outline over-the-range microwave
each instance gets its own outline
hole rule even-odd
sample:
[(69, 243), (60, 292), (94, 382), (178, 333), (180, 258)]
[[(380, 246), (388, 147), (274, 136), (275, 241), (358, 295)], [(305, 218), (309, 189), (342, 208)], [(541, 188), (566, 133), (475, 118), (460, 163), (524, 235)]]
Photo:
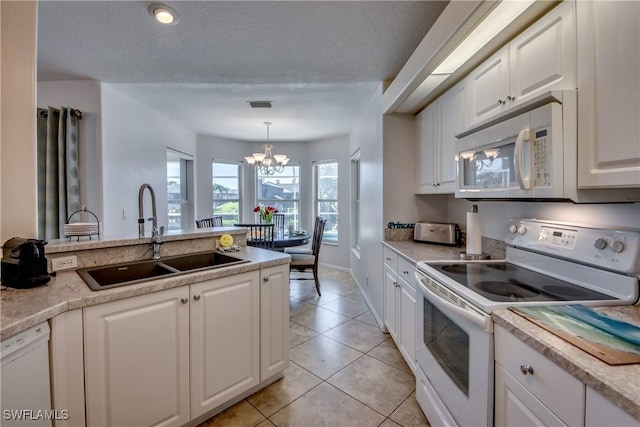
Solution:
[(585, 203), (640, 201), (640, 189), (578, 189), (577, 178), (577, 136), (578, 124), (576, 91), (563, 90), (549, 92), (524, 104), (502, 116), (477, 125), (457, 135), (456, 147), (457, 179), (456, 197), (470, 199), (526, 199), (554, 201), (569, 201)]

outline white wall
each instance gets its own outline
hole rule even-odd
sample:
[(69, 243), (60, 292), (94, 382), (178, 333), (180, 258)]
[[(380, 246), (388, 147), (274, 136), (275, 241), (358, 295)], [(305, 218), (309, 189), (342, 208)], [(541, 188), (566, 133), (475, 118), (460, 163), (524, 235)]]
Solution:
[(102, 162), (100, 149), (101, 143), (101, 89), (100, 82), (84, 80), (82, 81), (58, 81), (46, 82), (38, 81), (37, 86), (37, 107), (45, 109), (49, 107), (59, 108), (63, 106), (81, 110), (83, 118), (79, 121), (80, 153), (80, 203), (96, 214), (99, 218), (103, 218), (101, 170), (102, 170)]
[[(196, 139), (195, 134), (165, 117), (103, 83), (101, 100), (102, 120), (102, 192), (104, 211), (103, 220), (105, 236), (137, 236), (138, 202), (138, 190), (142, 184), (147, 183), (154, 188), (156, 196), (158, 224), (167, 226), (167, 183), (166, 176), (167, 148), (171, 148), (193, 156), (196, 154)], [(148, 191), (144, 197), (145, 202), (144, 214), (148, 219), (152, 213)], [(123, 209), (128, 210), (128, 220), (123, 220)], [(146, 236), (150, 235), (150, 223), (146, 227)]]
[(13, 236), (37, 237), (36, 162), (36, 132), (35, 119), (36, 97), (36, 53), (37, 3), (29, 1), (19, 2), (2, 1), (0, 5), (1, 35), (1, 100), (0, 123), (1, 132), (0, 159), (0, 245)]
[(383, 182), (382, 178), (383, 164), (383, 118), (381, 105), (382, 95), (382, 84), (374, 94), (351, 134), (350, 145), (351, 155), (360, 149), (361, 184), (360, 193), (361, 197), (360, 202), (361, 213), (360, 218), (360, 231), (361, 245), (360, 258), (354, 252), (350, 252), (350, 263), (353, 276), (360, 286), (378, 321), (382, 326), (383, 312), (383, 285), (382, 248), (381, 241), (383, 237), (382, 225), (383, 221)]
[[(331, 244), (323, 244), (320, 254), (320, 263), (349, 269), (350, 240), (350, 140), (348, 135), (311, 142), (309, 144), (308, 154), (310, 162), (328, 160), (338, 160), (338, 185), (339, 189), (338, 204), (339, 208), (338, 221), (338, 229), (339, 241), (337, 245)], [(312, 215), (306, 221), (313, 221), (314, 211), (315, 207), (313, 205), (309, 211)], [(311, 202), (312, 206), (314, 201), (312, 198)]]
[(383, 116), (384, 160), (384, 215), (382, 227), (386, 228), (389, 222), (412, 223), (419, 220), (438, 221), (444, 221), (447, 214), (447, 204), (441, 195), (428, 200), (420, 196), (415, 196), (417, 166), (416, 151), (416, 143), (417, 139), (415, 119), (414, 115), (388, 114)]

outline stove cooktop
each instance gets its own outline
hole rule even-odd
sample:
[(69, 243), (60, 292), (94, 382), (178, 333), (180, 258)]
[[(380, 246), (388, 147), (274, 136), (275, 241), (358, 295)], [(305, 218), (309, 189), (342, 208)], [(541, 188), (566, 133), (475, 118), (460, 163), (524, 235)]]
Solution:
[(615, 300), (616, 298), (552, 277), (505, 262), (503, 263), (452, 263), (448, 264), (432, 263), (426, 263), (432, 268), (463, 286), (491, 301), (500, 302), (570, 301), (609, 300)]

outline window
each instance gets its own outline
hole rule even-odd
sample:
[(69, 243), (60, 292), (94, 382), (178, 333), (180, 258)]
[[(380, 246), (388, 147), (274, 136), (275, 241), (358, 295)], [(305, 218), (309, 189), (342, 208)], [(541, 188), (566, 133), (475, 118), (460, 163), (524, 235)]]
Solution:
[(223, 216), (223, 226), (231, 226), (240, 222), (241, 180), (241, 164), (236, 162), (226, 162), (213, 160), (212, 165), (212, 183), (213, 201), (212, 212), (214, 216)]
[(318, 162), (314, 163), (315, 179), (315, 194), (316, 214), (326, 220), (322, 242), (338, 244), (338, 162), (334, 160), (330, 161)]
[(360, 152), (358, 151), (352, 155), (351, 162), (351, 232), (352, 248), (358, 257), (359, 256), (360, 250)]
[(257, 205), (274, 206), (279, 212), (284, 214), (285, 232), (292, 227), (295, 230), (300, 229), (300, 167), (296, 165), (289, 165), (284, 167), (284, 171), (273, 175), (264, 175), (258, 171), (256, 177), (257, 178), (256, 189)]
[(193, 184), (193, 161), (191, 156), (168, 148), (167, 153), (167, 230), (176, 230), (193, 228), (194, 221), (193, 214), (193, 196), (192, 192)]

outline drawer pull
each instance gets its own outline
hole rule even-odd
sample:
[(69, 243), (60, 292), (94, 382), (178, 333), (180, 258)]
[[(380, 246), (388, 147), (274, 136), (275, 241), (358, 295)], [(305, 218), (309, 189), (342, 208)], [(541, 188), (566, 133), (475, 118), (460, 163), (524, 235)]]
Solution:
[(520, 371), (521, 371), (523, 375), (531, 374), (532, 376), (534, 373), (534, 371), (531, 365), (523, 363), (523, 364), (520, 365)]

